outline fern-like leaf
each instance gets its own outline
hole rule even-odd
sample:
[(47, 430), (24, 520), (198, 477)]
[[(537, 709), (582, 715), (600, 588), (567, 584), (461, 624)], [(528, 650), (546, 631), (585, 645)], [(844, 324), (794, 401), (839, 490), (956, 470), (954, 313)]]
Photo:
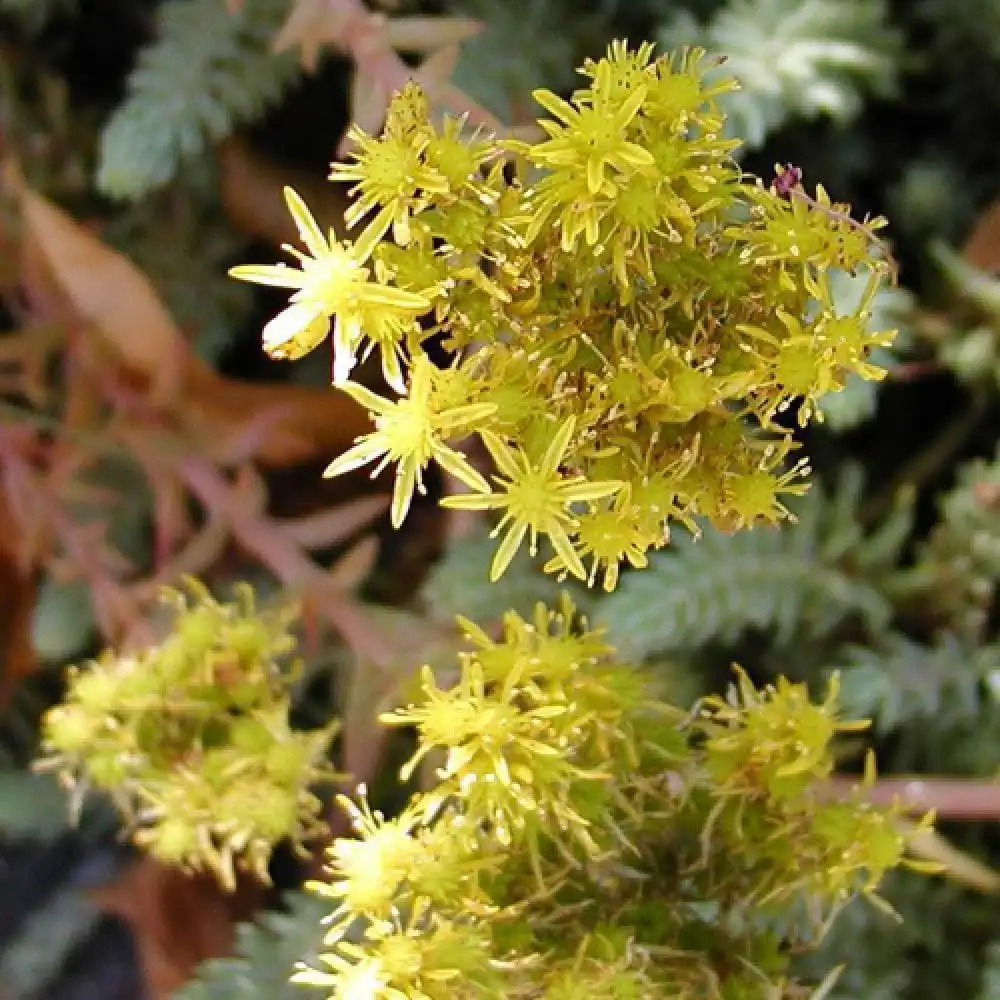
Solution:
[(855, 517), (861, 490), (860, 473), (851, 469), (831, 497), (817, 489), (796, 506), (798, 520), (779, 529), (758, 528), (730, 535), (708, 528), (699, 540), (678, 532), (670, 547), (652, 557), (648, 569), (624, 575), (616, 592), (599, 604), (595, 620), (606, 627), (609, 639), (625, 658), (641, 659), (658, 652), (689, 653), (714, 640), (732, 644), (748, 629), (770, 630), (778, 643), (824, 636), (850, 617), (860, 618), (873, 633), (886, 627), (892, 610), (876, 581), (892, 567), (910, 530), (909, 504), (900, 504), (894, 513), (875, 533), (866, 536)]
[(119, 199), (136, 199), (173, 179), (182, 160), (200, 155), (209, 143), (227, 137), (236, 125), (253, 121), (280, 98), (298, 77), (301, 69), (293, 53), (273, 54), (270, 41), (287, 13), (287, 0), (247, 0), (233, 13), (219, 0), (176, 0), (160, 5), (158, 38), (140, 53), (138, 64), (129, 79), (127, 99), (107, 123), (101, 135), (98, 186), (106, 193)]
[(737, 78), (742, 90), (724, 96), (720, 102), (729, 117), (729, 129), (755, 148), (791, 116), (816, 117), (824, 114), (845, 123), (858, 115), (866, 90), (884, 96), (893, 92), (900, 39), (888, 26), (885, 0), (734, 0), (720, 10), (710, 24), (701, 28), (687, 12), (679, 15), (660, 31), (660, 41), (667, 49), (693, 43), (728, 57), (719, 74)]
[(485, 530), (478, 530), (452, 544), (443, 559), (430, 572), (422, 590), (422, 600), (430, 617), (436, 621), (450, 624), (458, 614), (480, 623), (499, 622), (507, 611), (514, 611), (529, 617), (536, 603), (557, 604), (560, 591), (570, 589), (575, 606), (586, 614), (592, 604), (588, 591), (572, 584), (558, 584), (553, 576), (544, 574), (522, 547), (504, 574), (494, 583), (490, 583), (489, 572), (496, 545)]
[(993, 647), (971, 649), (952, 635), (945, 635), (933, 646), (926, 646), (900, 634), (892, 634), (875, 649), (851, 648), (839, 666), (842, 676), (841, 701), (846, 713), (854, 717), (872, 718), (878, 731), (886, 734), (911, 723), (932, 722), (937, 728), (945, 728), (978, 716), (986, 687), (1000, 671), (1000, 651)]

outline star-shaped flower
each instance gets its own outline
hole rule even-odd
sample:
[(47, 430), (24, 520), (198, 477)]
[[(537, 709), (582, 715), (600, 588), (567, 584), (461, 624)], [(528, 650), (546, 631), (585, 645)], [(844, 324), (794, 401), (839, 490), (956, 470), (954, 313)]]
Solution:
[[(229, 270), (232, 277), (261, 284), (296, 289), (287, 308), (267, 324), (263, 332), (264, 349), (274, 358), (294, 360), (311, 351), (326, 338), (331, 316), (334, 321), (334, 354), (333, 379), (336, 385), (346, 380), (354, 365), (366, 324), (392, 317), (399, 319), (401, 330), (413, 325), (417, 317), (428, 310), (431, 304), (427, 296), (370, 280), (370, 267), (364, 266), (381, 234), (368, 231), (352, 244), (338, 242), (333, 232), (325, 236), (304, 202), (292, 188), (284, 188), (286, 201), (308, 254), (288, 245), (283, 248), (298, 259), (301, 268), (291, 268), (283, 264), (238, 266)], [(398, 366), (386, 363), (393, 353), (383, 349), (383, 366), (387, 378), (399, 387)]]
[(481, 436), (503, 477), (495, 477), (502, 487), (501, 491), (447, 497), (442, 502), (442, 506), (465, 510), (503, 509), (505, 513), (493, 533), (494, 537), (507, 525), (507, 532), (495, 555), (491, 569), (491, 581), (496, 581), (510, 564), (526, 534), (530, 532), (530, 552), (536, 554), (538, 534), (547, 534), (563, 565), (578, 578), (586, 579), (587, 574), (566, 530), (577, 525), (570, 508), (573, 503), (600, 499), (616, 492), (625, 484), (619, 481), (589, 482), (583, 476), (566, 477), (559, 471), (575, 428), (575, 417), (568, 417), (555, 433), (537, 467), (521, 447), (513, 448), (493, 432), (481, 432)]
[(331, 477), (350, 471), (377, 459), (382, 458), (371, 474), (374, 479), (390, 461), (398, 463), (391, 507), (392, 525), (398, 528), (406, 517), (415, 488), (425, 493), (421, 472), (432, 458), (467, 485), (488, 494), (490, 489), (486, 481), (460, 453), (447, 446), (442, 439), (463, 425), (471, 425), (492, 415), (496, 409), (495, 403), (470, 404), (441, 408), (433, 395), (435, 368), (426, 355), (418, 355), (411, 366), (409, 393), (395, 402), (383, 399), (359, 384), (348, 382), (340, 386), (374, 415), (375, 431), (360, 438), (357, 443), (328, 466), (323, 476)]

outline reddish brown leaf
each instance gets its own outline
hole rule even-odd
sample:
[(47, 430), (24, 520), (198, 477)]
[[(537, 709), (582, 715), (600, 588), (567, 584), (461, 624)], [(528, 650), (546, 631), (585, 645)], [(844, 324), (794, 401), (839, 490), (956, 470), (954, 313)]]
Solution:
[(11, 543), (17, 536), (17, 526), (0, 492), (0, 712), (4, 709), (20, 682), (35, 671), (38, 665), (31, 638), (32, 613), (36, 595), (34, 574), (25, 569)]
[(190, 978), (198, 964), (207, 959), (227, 954), (232, 949), (234, 924), (250, 917), (263, 901), (263, 890), (257, 884), (242, 882), (233, 895), (226, 896), (215, 881), (206, 876), (190, 876), (175, 868), (165, 866), (146, 855), (134, 862), (114, 884), (95, 890), (93, 897), (102, 908), (123, 918), (133, 933), (150, 1000), (165, 1000)]
[(342, 542), (387, 510), (390, 501), (384, 496), (374, 496), (359, 499), (315, 512), (304, 517), (276, 522), (280, 531), (304, 548), (315, 549), (333, 546)]
[(216, 441), (221, 444), (228, 435), (231, 441), (256, 417), (270, 409), (275, 411), (275, 420), (266, 426), (259, 441), (253, 443), (252, 453), (259, 463), (269, 468), (284, 468), (310, 461), (331, 459), (352, 444), (356, 437), (372, 430), (368, 413), (344, 393), (335, 390), (294, 385), (276, 385), (242, 382), (220, 377), (206, 368), (191, 365), (185, 385), (185, 413), (218, 435)]
[(472, 18), (456, 17), (435, 17), (414, 16), (392, 18), (386, 23), (385, 30), (387, 39), (392, 46), (398, 50), (409, 52), (429, 52), (448, 46), (453, 46), (480, 33), (484, 27), (484, 22)]
[(48, 268), (54, 284), (76, 314), (90, 325), (127, 368), (148, 378), (158, 401), (166, 400), (178, 386), (187, 350), (185, 339), (145, 275), (128, 260), (108, 247), (60, 208), (30, 189), (9, 166), (8, 175), (19, 198), (26, 238), (40, 254)]
[(1000, 272), (1000, 198), (990, 204), (981, 214), (962, 250), (962, 256), (967, 263), (982, 271), (993, 274)]
[(219, 147), (220, 195), (222, 204), (233, 224), (245, 233), (268, 240), (277, 246), (286, 243), (298, 243), (299, 237), (283, 193), (284, 186), (291, 186), (300, 194), (323, 229), (333, 228), (341, 238), (345, 232), (343, 217), (348, 201), (343, 185), (336, 185), (314, 174), (275, 164), (237, 138), (231, 138)]

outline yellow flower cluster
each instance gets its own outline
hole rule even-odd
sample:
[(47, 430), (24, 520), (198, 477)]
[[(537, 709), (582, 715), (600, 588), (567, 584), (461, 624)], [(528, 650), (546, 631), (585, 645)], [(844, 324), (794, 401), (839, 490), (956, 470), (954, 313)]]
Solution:
[[(649, 548), (665, 545), (672, 520), (694, 527), (698, 517), (730, 530), (787, 516), (780, 497), (805, 490), (806, 461), (787, 461), (795, 445), (781, 415), (796, 406), (800, 424), (814, 416), (819, 397), (842, 388), (850, 373), (877, 379), (884, 373), (866, 360), (871, 347), (888, 345), (894, 333), (867, 330), (870, 301), (892, 269), (874, 236), (884, 220), (855, 221), (820, 188), (809, 196), (790, 172), (769, 186), (740, 174), (715, 99), (729, 85), (704, 81), (711, 64), (700, 51), (655, 59), (651, 47), (614, 43), (604, 58), (583, 65), (587, 84), (566, 100), (543, 90), (534, 95), (551, 117), (540, 121), (546, 137), (534, 144), (465, 133), (459, 120), (432, 125), (422, 91), (410, 84), (392, 100), (384, 133), (376, 138), (356, 130), (353, 162), (333, 167), (332, 179), (353, 182), (357, 197), (346, 221), (363, 229), (352, 243), (324, 235), (294, 191), (286, 196), (306, 250), (290, 249), (300, 265), (238, 266), (235, 277), (295, 289), (290, 305), (264, 329), (264, 347), (276, 357), (297, 358), (323, 341), (333, 320), (334, 381), (371, 412), (375, 429), (327, 469), (332, 476), (371, 462), (397, 464), (392, 520), (401, 523), (428, 463), (435, 459), (473, 492), (445, 499), (448, 506), (499, 511), (502, 536), (491, 571), (496, 580), (526, 537), (533, 551), (542, 537), (553, 547), (545, 569), (614, 587), (622, 561), (641, 568)], [(348, 379), (358, 359), (377, 349), (394, 399), (384, 399)], [(867, 293), (851, 312), (837, 308), (828, 276), (837, 269), (869, 275)], [(456, 448), (470, 434), (479, 434), (498, 470), (489, 483)], [(430, 336), (441, 336), (455, 359), (444, 370), (432, 366), (422, 347)]]
[(66, 698), (44, 718), (44, 768), (57, 770), (78, 796), (91, 786), (109, 794), (135, 828), (135, 841), (165, 862), (212, 871), (226, 888), (234, 888), (237, 863), (245, 866), (266, 883), (273, 845), (289, 837), (296, 844), (322, 830), (320, 799), (310, 789), (315, 782), (335, 777), (324, 760), (335, 726), (311, 732), (293, 731), (289, 723), (291, 676), (286, 658), (295, 645), (289, 630), (291, 611), (269, 614), (255, 610), (252, 591), (245, 587), (234, 604), (219, 603), (195, 581), (188, 581), (193, 600), (178, 592), (166, 593), (177, 613), (171, 633), (163, 643), (133, 655), (109, 656), (85, 668), (72, 670)]
[[(358, 836), (334, 840), (328, 852), (328, 878), (309, 887), (333, 903), (317, 968), (301, 966), (294, 979), (324, 988), (331, 1000), (489, 1000), (496, 998), (656, 997), (761, 999), (780, 995), (788, 957), (774, 950), (771, 920), (797, 901), (810, 913), (802, 938), (820, 934), (830, 914), (855, 894), (872, 895), (884, 872), (903, 863), (906, 840), (893, 811), (874, 807), (858, 796), (832, 802), (822, 787), (832, 768), (834, 735), (860, 728), (837, 718), (834, 686), (823, 704), (810, 703), (804, 684), (756, 689), (742, 672), (729, 699), (709, 699), (694, 717), (653, 698), (644, 674), (611, 658), (609, 649), (565, 597), (558, 612), (539, 605), (529, 621), (508, 612), (499, 639), (461, 619), (469, 650), (460, 654), (459, 681), (445, 690), (425, 668), (419, 697), (382, 717), (387, 724), (415, 729), (418, 748), (400, 776), (406, 781), (423, 765), (428, 789), (389, 820), (366, 804), (340, 797)], [(761, 946), (772, 951), (761, 968)]]

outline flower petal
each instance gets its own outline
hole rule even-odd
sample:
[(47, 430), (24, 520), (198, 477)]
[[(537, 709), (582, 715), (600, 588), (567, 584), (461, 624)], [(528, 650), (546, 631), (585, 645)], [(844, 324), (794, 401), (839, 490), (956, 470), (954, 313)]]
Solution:
[(391, 507), (391, 523), (394, 528), (399, 529), (405, 519), (411, 504), (413, 494), (417, 479), (419, 464), (414, 456), (408, 455), (397, 465)]
[(332, 380), (335, 385), (341, 385), (348, 379), (351, 371), (357, 364), (356, 351), (357, 343), (360, 338), (360, 322), (356, 316), (348, 316), (338, 315), (334, 322), (334, 347)]
[(295, 360), (304, 356), (324, 341), (329, 331), (330, 323), (328, 316), (316, 306), (300, 303), (293, 303), (267, 323), (262, 332), (262, 347), (270, 357), (281, 360)]
[(567, 503), (600, 499), (609, 496), (621, 489), (625, 484), (621, 481), (607, 481), (595, 482), (582, 481), (559, 484), (559, 496)]
[(484, 477), (470, 465), (466, 459), (458, 452), (439, 442), (433, 442), (431, 446), (433, 456), (439, 464), (461, 481), (471, 488), (479, 490), (486, 495), (492, 491)]
[(345, 392), (366, 409), (376, 414), (385, 414), (391, 411), (395, 404), (379, 396), (363, 385), (350, 381), (346, 381), (338, 384), (337, 388)]
[(439, 501), (440, 506), (450, 509), (474, 511), (479, 510), (487, 510), (502, 504), (502, 498), (496, 494), (488, 493), (471, 493), (469, 494), (458, 494), (445, 497)]
[(514, 453), (507, 445), (500, 436), (490, 431), (479, 431), (480, 437), (501, 473), (511, 480), (517, 480), (522, 474), (522, 470), (518, 466), (515, 460)]
[(623, 127), (629, 124), (638, 112), (642, 105), (647, 95), (648, 89), (645, 85), (639, 85), (632, 93), (628, 99), (621, 105), (615, 117), (616, 119)]
[(332, 461), (323, 472), (323, 478), (331, 478), (354, 470), (369, 463), (386, 452), (386, 448), (377, 434), (373, 434), (364, 437), (355, 445)]
[(535, 101), (556, 118), (567, 124), (573, 124), (579, 117), (579, 113), (571, 104), (559, 97), (554, 93), (545, 89), (537, 89), (531, 94)]
[(449, 429), (462, 424), (476, 424), (494, 415), (499, 407), (494, 403), (470, 403), (453, 407), (436, 415), (435, 425), (440, 429)]
[(508, 567), (516, 554), (527, 531), (527, 524), (522, 522), (512, 525), (496, 552), (491, 567), (490, 578), (491, 582), (496, 582)]
[(275, 265), (241, 265), (233, 267), (228, 272), (230, 276), (237, 279), (275, 287), (300, 288), (304, 285), (305, 277), (303, 271), (284, 264)]
[(382, 306), (420, 313), (430, 309), (431, 304), (428, 298), (423, 295), (372, 282), (357, 285), (357, 298), (368, 304)]
[[(385, 206), (355, 239), (353, 245), (354, 252), (358, 261), (366, 262), (373, 252), (375, 247), (383, 238), (392, 223), (393, 212), (391, 206)], [(348, 216), (348, 225), (353, 225), (357, 220), (353, 220)]]
[(586, 579), (586, 573), (580, 557), (573, 547), (568, 535), (560, 526), (553, 526), (549, 532), (549, 538), (552, 545), (563, 564), (573, 575), (580, 579)]
[(318, 259), (329, 252), (329, 246), (318, 224), (303, 200), (291, 187), (286, 186), (283, 191), (286, 203), (295, 223), (301, 239), (313, 257)]
[(604, 170), (603, 172), (604, 161), (602, 157), (597, 155), (591, 155), (587, 161), (586, 173), (588, 193), (592, 195), (599, 193), (603, 185)]
[(571, 416), (564, 421), (551, 440), (545, 452), (538, 470), (546, 476), (555, 476), (568, 446), (571, 437), (575, 428), (575, 417)]

